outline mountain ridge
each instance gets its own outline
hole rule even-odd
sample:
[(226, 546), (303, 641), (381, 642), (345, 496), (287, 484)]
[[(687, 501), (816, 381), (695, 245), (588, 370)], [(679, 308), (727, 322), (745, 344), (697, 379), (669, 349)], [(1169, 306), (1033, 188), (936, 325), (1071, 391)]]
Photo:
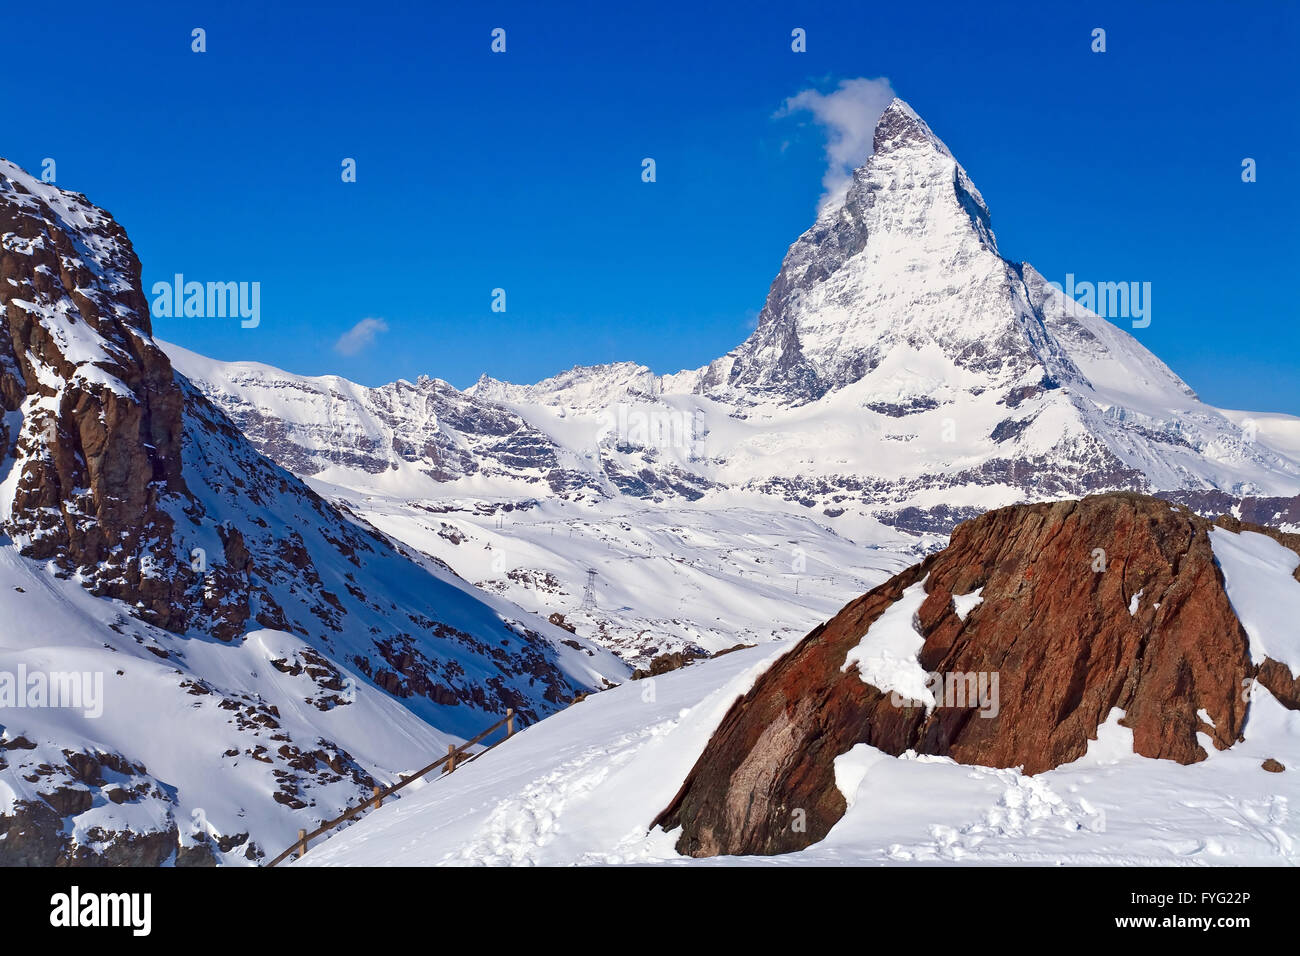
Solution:
[[(791, 609), (761, 612), (781, 633), (800, 633), (857, 583), (878, 580), (884, 546), (905, 555), (927, 554), (961, 521), (1012, 503), (1128, 489), (1168, 497), (1205, 512), (1300, 527), (1300, 417), (1222, 411), (1203, 404), (1180, 378), (1128, 332), (1057, 291), (1031, 264), (1005, 260), (998, 251), (986, 200), (945, 145), (901, 100), (883, 113), (873, 154), (786, 253), (753, 334), (729, 353), (698, 368), (661, 376), (637, 361), (574, 367), (527, 386), (482, 377), (462, 391), (432, 378), (368, 388), (335, 378), (306, 378), (251, 364), (215, 362), (168, 344), (173, 360), (267, 455), (311, 480), (314, 487), (481, 584), (567, 622), (640, 666), (662, 652), (709, 652), (754, 639), (762, 623), (745, 609), (745, 588), (783, 593)], [(583, 596), (588, 570), (597, 570), (615, 605), (590, 607)], [(773, 543), (780, 525), (790, 555), (747, 553), (743, 541)], [(797, 568), (840, 566), (817, 595)], [(717, 587), (725, 616), (678, 594)], [(851, 541), (869, 548), (870, 557), (856, 562), (844, 547)], [(699, 540), (687, 543), (676, 528), (694, 523)], [(692, 576), (708, 566), (710, 581)]]
[[(179, 373), (154, 341), (137, 258), (122, 226), (83, 197), (38, 181), (11, 163), (0, 162), (0, 516), (0, 604), (8, 624), (0, 650), (7, 705), (0, 713), (0, 861), (52, 864), (255, 862), (271, 844), (290, 841), (302, 810), (316, 805), (328, 817), (453, 739), (468, 739), (511, 706), (529, 724), (629, 671), (615, 656), (499, 597), (479, 592), (436, 561), (413, 551), (324, 499), (290, 472), (258, 453), (221, 410)], [(47, 706), (47, 686), (68, 687), (99, 702), (89, 709)], [(184, 736), (189, 725), (206, 728), (191, 742)]]
[[(791, 246), (771, 287), (753, 334), (729, 353), (699, 368), (662, 376), (633, 361), (572, 368), (532, 385), (516, 385), (484, 376), (464, 391), (437, 386), (456, 410), (418, 424), (384, 396), (406, 386), (346, 387), (352, 408), (340, 410), (351, 433), (369, 444), (377, 417), (379, 431), (410, 432), (388, 461), (413, 465), (448, 491), (474, 467), (446, 468), (437, 454), (405, 453), (427, 425), (444, 454), (483, 445), (508, 422), (523, 447), (502, 450), (500, 476), (549, 487), (551, 494), (693, 501), (736, 487), (803, 503), (827, 514), (847, 509), (884, 516), (920, 513), (918, 528), (949, 528), (963, 514), (1017, 500), (1127, 489), (1147, 492), (1220, 491), (1233, 495), (1287, 497), (1300, 492), (1300, 421), (1274, 415), (1240, 420), (1201, 402), (1189, 386), (1129, 333), (1063, 295), (1028, 263), (1005, 260), (998, 251), (986, 202), (952, 153), (909, 106), (895, 99), (876, 124), (876, 151), (854, 174), (841, 200), (830, 204)], [(218, 402), (246, 406), (235, 379), (245, 374), (257, 395), (305, 378), (183, 357)], [(674, 442), (645, 441), (601, 427), (624, 406), (690, 434)], [(337, 411), (333, 402), (286, 419), (287, 429), (308, 432)], [(308, 435), (298, 446), (330, 445), (329, 438)], [(373, 400), (383, 415), (361, 409)]]

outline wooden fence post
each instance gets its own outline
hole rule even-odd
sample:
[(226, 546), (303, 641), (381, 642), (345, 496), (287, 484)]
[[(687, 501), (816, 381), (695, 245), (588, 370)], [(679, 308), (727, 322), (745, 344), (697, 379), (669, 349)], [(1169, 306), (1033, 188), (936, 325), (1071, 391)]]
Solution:
[[(413, 773), (402, 776), (400, 782), (386, 789), (372, 785), (372, 798), (344, 811), (341, 816), (331, 821), (323, 822), (312, 836), (321, 835), (336, 825), (358, 816), (371, 806), (380, 807), (386, 794), (396, 792), (435, 771), (440, 764), (446, 763), (446, 774), (455, 771), (461, 751), (466, 752), (466, 760), (473, 760), (498, 744), (488, 745), (478, 753), (470, 755), (464, 748), (478, 744), (496, 732), (505, 723), (508, 738), (515, 733), (514, 723), (516, 715), (514, 708), (508, 708), (504, 721), (498, 721), (477, 736), (461, 745), (448, 744), (448, 755)], [(308, 831), (299, 828), (297, 841), (266, 865), (273, 866), (286, 859), (294, 858), (301, 859), (308, 852)]]

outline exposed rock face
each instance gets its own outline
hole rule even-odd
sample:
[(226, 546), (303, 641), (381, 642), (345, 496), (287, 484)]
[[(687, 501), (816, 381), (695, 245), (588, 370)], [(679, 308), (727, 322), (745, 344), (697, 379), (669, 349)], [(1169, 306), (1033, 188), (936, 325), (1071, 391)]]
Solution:
[(1235, 496), (1219, 490), (1181, 491), (1159, 492), (1156, 496), (1185, 506), (1204, 517), (1215, 518), (1225, 516), (1224, 528), (1235, 530), (1230, 523), (1234, 521), (1245, 526), (1246, 530), (1254, 530), (1271, 535), (1290, 533), (1293, 539), (1300, 540), (1300, 495), (1289, 497), (1271, 497)]
[[(950, 546), (854, 601), (783, 656), (728, 713), (677, 796), (656, 822), (668, 829), (682, 826), (678, 851), (694, 855), (786, 853), (822, 839), (846, 808), (834, 780), (833, 760), (861, 741), (896, 756), (909, 749), (991, 767), (1021, 766), (1031, 775), (1078, 759), (1114, 707), (1124, 710), (1137, 754), (1189, 763), (1205, 758), (1198, 732), (1222, 750), (1239, 740), (1247, 709), (1243, 688), (1254, 673), (1245, 632), (1232, 609), (1211, 549), (1208, 521), (1166, 502), (1126, 492), (1071, 501), (1017, 506), (990, 512), (955, 529)], [(921, 669), (946, 675), (998, 674), (997, 713), (981, 717), (977, 701), (942, 700), (930, 708), (867, 685), (846, 658), (882, 614), (918, 584), (925, 593), (914, 619)], [(1288, 669), (1264, 665), (1270, 683), (1280, 687)], [(806, 812), (806, 830), (791, 828), (795, 808)], [(953, 599), (977, 591), (983, 600), (960, 602)]]
[[(600, 686), (600, 667), (621, 678), (622, 663), (504, 601), (488, 604), (440, 568), (341, 512), (255, 450), (224, 414), (184, 377), (154, 341), (137, 258), (122, 227), (83, 197), (51, 186), (0, 159), (0, 490), (0, 559), (6, 574), (36, 574), (36, 588), (13, 587), (20, 622), (0, 631), (4, 661), (59, 669), (61, 653), (104, 681), (104, 710), (83, 726), (52, 718), (48, 707), (0, 709), (0, 864), (20, 862), (85, 864), (199, 862), (235, 851), (228, 834), (244, 834), (237, 855), (253, 861), (266, 843), (287, 841), (299, 824), (276, 808), (318, 808), (326, 818), (372, 786), (371, 772), (314, 722), (317, 714), (345, 706), (365, 713), (353, 729), (382, 713), (410, 720), (408, 744), (445, 733), (468, 739), (510, 707), (527, 723), (562, 707), (577, 693)], [(201, 645), (229, 646), (233, 657), (249, 644), (277, 649), (270, 666), (297, 684), (286, 701), (283, 686), (259, 683), (260, 662), (240, 668), (214, 664)], [(177, 729), (152, 721), (177, 705), (196, 732), (192, 744), (149, 747)], [(43, 562), (117, 606), (59, 593)], [(240, 794), (227, 805), (219, 791), (239, 761), (258, 768), (230, 789)], [(40, 601), (48, 619), (71, 607), (61, 631), (42, 636)], [(521, 425), (504, 414), (488, 425), (508, 438)], [(131, 815), (112, 815), (124, 803), (151, 805)], [(189, 816), (196, 808), (208, 813), (201, 828)], [(314, 706), (305, 719), (296, 711), (303, 700)]]
[[(18, 434), (4, 432), (6, 478), (14, 487), (5, 529), (31, 557), (53, 559), (66, 568), (80, 570), (96, 592), (142, 602), (144, 615), (164, 627), (179, 623), (174, 598), (189, 584), (175, 553), (162, 546), (172, 531), (172, 519), (158, 507), (163, 496), (185, 496), (180, 450), (183, 399), (166, 356), (151, 340), (148, 309), (140, 285), (140, 264), (124, 231), (112, 218), (77, 195), (36, 184), (13, 166), (0, 165), (0, 311), (0, 396), (6, 412), (24, 412)], [(160, 573), (148, 574), (149, 561)]]

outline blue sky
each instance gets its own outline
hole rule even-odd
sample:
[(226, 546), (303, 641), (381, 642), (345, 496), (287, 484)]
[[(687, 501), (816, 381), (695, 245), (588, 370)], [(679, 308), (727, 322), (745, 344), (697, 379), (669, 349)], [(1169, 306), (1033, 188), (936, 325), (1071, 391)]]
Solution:
[[(181, 271), (188, 279), (261, 282), (261, 325), (253, 330), (226, 319), (156, 319), (156, 335), (221, 359), (257, 359), (305, 374), (337, 373), (370, 384), (428, 373), (465, 387), (481, 373), (530, 382), (574, 365), (633, 359), (664, 373), (707, 363), (746, 337), (787, 246), (812, 222), (825, 168), (825, 134), (807, 115), (775, 116), (788, 96), (855, 77), (886, 77), (954, 151), (988, 200), (1003, 254), (1031, 262), (1049, 278), (1152, 282), (1152, 325), (1134, 333), (1213, 404), (1300, 414), (1300, 336), (1294, 279), (1300, 255), (1298, 153), (1300, 4), (1266, 0), (1258, 3), (908, 4), (821, 3), (651, 4), (144, 4), (6, 8), (6, 83), (11, 112), (0, 154), (38, 173), (45, 156), (57, 160), (58, 184), (85, 193), (124, 223), (144, 264), (146, 288)], [(353, 356), (336, 352), (338, 338), (363, 318), (380, 318), (388, 329)], [(492, 28), (507, 29), (507, 53), (489, 51)], [(192, 28), (207, 30), (207, 53), (190, 52)], [(357, 183), (341, 182), (342, 158), (358, 160)], [(1093, 28), (1107, 29), (1107, 53), (1090, 52)], [(807, 30), (807, 53), (790, 51), (792, 28)], [(1257, 160), (1258, 182), (1241, 182), (1242, 158)], [(641, 182), (642, 158), (656, 159), (657, 183)], [(492, 289), (506, 289), (507, 312), (491, 311)]]

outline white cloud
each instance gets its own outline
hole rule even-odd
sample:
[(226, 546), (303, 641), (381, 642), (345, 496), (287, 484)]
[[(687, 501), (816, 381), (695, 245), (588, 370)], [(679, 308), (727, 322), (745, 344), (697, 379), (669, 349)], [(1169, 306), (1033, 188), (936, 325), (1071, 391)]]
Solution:
[(383, 319), (375, 318), (363, 318), (337, 340), (334, 346), (334, 350), (343, 355), (352, 356), (357, 354), (373, 345), (378, 335), (388, 330), (388, 326)]
[(808, 111), (819, 125), (825, 127), (827, 134), (826, 152), (828, 167), (823, 179), (824, 193), (821, 205), (841, 199), (851, 180), (852, 172), (863, 164), (872, 153), (874, 128), (882, 113), (895, 96), (889, 79), (882, 77), (876, 79), (858, 78), (842, 80), (837, 89), (826, 95), (815, 89), (806, 89), (787, 99), (777, 116), (785, 116), (795, 112)]

